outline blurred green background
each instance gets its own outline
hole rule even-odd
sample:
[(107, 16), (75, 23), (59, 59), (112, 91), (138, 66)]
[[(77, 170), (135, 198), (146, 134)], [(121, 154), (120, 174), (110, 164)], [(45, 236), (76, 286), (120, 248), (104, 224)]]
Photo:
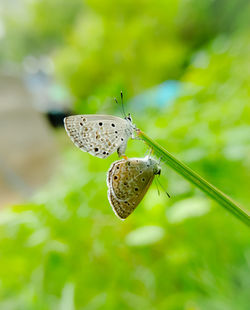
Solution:
[[(248, 209), (250, 201), (250, 51), (249, 36), (250, 3), (245, 0), (220, 1), (204, 0), (135, 1), (61, 0), (0, 1), (0, 86), (2, 94), (9, 89), (8, 95), (0, 97), (0, 117), (2, 126), (0, 166), (2, 189), (13, 187), (0, 206), (0, 309), (14, 310), (45, 309), (71, 310), (118, 309), (183, 309), (187, 310), (214, 309), (249, 309), (250, 271), (249, 231), (247, 227), (164, 165), (160, 181), (171, 195), (171, 200), (153, 184), (141, 204), (126, 221), (120, 221), (113, 213), (107, 198), (106, 173), (111, 163), (118, 159), (116, 154), (105, 160), (95, 158), (73, 146), (63, 128), (53, 128), (47, 117), (67, 113), (103, 113), (121, 116), (120, 108), (112, 100), (123, 89), (127, 108), (137, 126), (216, 186)], [(129, 141), (127, 151), (128, 157), (143, 156), (148, 149), (141, 141)], [(14, 105), (7, 104), (17, 88), (12, 88), (14, 78), (30, 95), (31, 106), (26, 107), (23, 89), (12, 101)], [(31, 142), (21, 143), (22, 132), (26, 139), (36, 134)], [(36, 161), (26, 159), (37, 150)], [(46, 171), (47, 175), (40, 182), (38, 177)], [(47, 129), (37, 132), (40, 123)], [(18, 109), (14, 108), (18, 101), (24, 105)], [(40, 121), (34, 121), (33, 109)], [(22, 172), (15, 170), (17, 162)], [(16, 189), (20, 194), (13, 200)], [(9, 115), (16, 117), (7, 122)], [(4, 150), (9, 147), (10, 151), (4, 155)]]

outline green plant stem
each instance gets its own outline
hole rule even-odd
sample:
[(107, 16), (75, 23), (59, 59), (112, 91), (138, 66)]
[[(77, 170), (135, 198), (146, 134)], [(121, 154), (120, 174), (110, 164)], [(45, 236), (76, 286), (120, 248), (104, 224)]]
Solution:
[(137, 133), (140, 138), (145, 141), (159, 158), (161, 158), (161, 161), (166, 163), (178, 173), (199, 188), (217, 202), (239, 219), (247, 225), (250, 226), (250, 219), (249, 214), (245, 211), (236, 203), (233, 200), (207, 181), (200, 176), (190, 168), (177, 159), (165, 149), (148, 137), (143, 131), (137, 130)]

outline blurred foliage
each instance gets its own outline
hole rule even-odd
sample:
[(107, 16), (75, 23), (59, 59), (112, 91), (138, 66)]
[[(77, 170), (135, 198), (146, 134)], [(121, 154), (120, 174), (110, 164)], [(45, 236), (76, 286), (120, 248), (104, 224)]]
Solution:
[(229, 8), (227, 1), (221, 1), (220, 5), (212, 1), (179, 1), (175, 0), (165, 1), (137, 1), (136, 5), (133, 1), (120, 1), (115, 4), (113, 0), (109, 0), (102, 3), (98, 1), (87, 1), (88, 5), (82, 16), (80, 16), (69, 37), (69, 44), (59, 51), (56, 55), (57, 73), (71, 89), (74, 95), (79, 99), (85, 99), (89, 94), (98, 96), (115, 93), (124, 88), (130, 97), (148, 87), (168, 79), (175, 79), (180, 77), (183, 69), (189, 61), (190, 56), (194, 49), (208, 41), (220, 32), (230, 33), (234, 29), (233, 24), (238, 26), (243, 7), (249, 7), (246, 1), (232, 1)]
[[(249, 309), (249, 264), (250, 260), (249, 233), (245, 226), (219, 206), (205, 197), (197, 190), (174, 173), (163, 167), (161, 182), (172, 195), (170, 200), (163, 193), (158, 197), (156, 186), (152, 185), (147, 195), (136, 211), (125, 221), (117, 220), (107, 200), (106, 171), (117, 156), (113, 155), (106, 160), (95, 158), (74, 148), (64, 132), (55, 132), (56, 137), (65, 139), (65, 150), (62, 155), (62, 164), (54, 178), (31, 202), (2, 211), (0, 219), (0, 309), (58, 309), (62, 310), (85, 309), (183, 309), (190, 310), (209, 309), (222, 310)], [(249, 3), (241, 1), (160, 1), (156, 3), (149, 1), (120, 1), (119, 6), (113, 1), (72, 1), (64, 9), (61, 0), (29, 2), (34, 20), (27, 20), (28, 27), (23, 36), (39, 33), (36, 44), (29, 46), (17, 40), (17, 53), (53, 50), (57, 74), (71, 89), (76, 98), (79, 111), (104, 111), (112, 113), (114, 105), (101, 106), (101, 99), (117, 94), (119, 89), (124, 88), (128, 97), (149, 86), (170, 78), (178, 78), (181, 82), (181, 93), (177, 99), (163, 107), (153, 105), (136, 114), (138, 106), (129, 106), (137, 125), (170, 151), (232, 197), (248, 207), (250, 201), (249, 193), (250, 179), (250, 113), (249, 102), (250, 68), (249, 31), (245, 28)], [(139, 141), (129, 141), (127, 156), (142, 156), (148, 148)], [(56, 10), (55, 20), (46, 23), (46, 17)], [(15, 29), (17, 34), (23, 30), (16, 21)], [(53, 6), (58, 3), (58, 10)]]
[(24, 0), (22, 1), (8, 1), (0, 3), (0, 16), (5, 25), (5, 35), (2, 39), (1, 45), (0, 58), (1, 62), (12, 61), (18, 62), (28, 55), (39, 56), (50, 52), (55, 48), (60, 46), (65, 42), (65, 38), (81, 9), (82, 0), (65, 1), (59, 0), (49, 1), (51, 0), (36, 1)]
[[(225, 0), (217, 1), (179, 0), (159, 1), (141, 0), (136, 2), (129, 0), (121, 0), (117, 2), (110, 0), (101, 1), (97, 0), (73, 0), (69, 1), (59, 0), (49, 0), (37, 1), (25, 0), (21, 3), (14, 1), (2, 5), (10, 9), (2, 15), (6, 25), (5, 40), (2, 40), (0, 60), (21, 60), (28, 54), (39, 56), (44, 53), (50, 53), (56, 64), (57, 77), (64, 81), (78, 101), (85, 101), (90, 94), (103, 98), (107, 93), (113, 94), (125, 88), (130, 97), (146, 88), (168, 79), (175, 79), (180, 77), (194, 50), (208, 42), (220, 33), (229, 34), (236, 29), (246, 27), (250, 8), (249, 2), (244, 0), (231, 0), (230, 4)], [(12, 10), (18, 13), (18, 19), (16, 14), (11, 14)]]
[[(245, 194), (249, 186), (250, 164), (249, 158), (250, 150), (250, 109), (249, 102), (250, 68), (248, 64), (250, 60), (249, 32), (230, 37), (220, 36), (215, 38), (207, 48), (196, 52), (193, 57), (193, 61), (181, 79), (184, 83), (181, 97), (171, 106), (166, 109), (165, 113), (157, 113), (156, 107), (150, 111), (150, 115), (158, 115), (154, 123), (154, 137), (159, 136), (159, 142), (164, 145), (181, 159), (186, 162), (197, 162), (193, 166), (221, 189), (235, 198), (249, 205), (249, 198)], [(241, 183), (241, 188), (236, 187), (234, 183)], [(228, 177), (234, 175), (234, 180)], [(238, 192), (242, 191), (243, 198)], [(163, 132), (161, 137), (161, 129)]]
[[(36, 197), (36, 203), (16, 207), (1, 213), (1, 264), (0, 275), (1, 281), (0, 306), (4, 309), (132, 309), (136, 308), (155, 309), (247, 309), (248, 304), (249, 278), (247, 271), (249, 260), (249, 235), (246, 227), (202, 196), (197, 201), (199, 194), (190, 189), (179, 195), (174, 193), (171, 200), (164, 196), (157, 196), (157, 191), (153, 185), (144, 201), (130, 218), (123, 222), (116, 218), (111, 209), (106, 198), (105, 173), (112, 159), (107, 162), (71, 150), (65, 154), (64, 167), (59, 173), (61, 180), (52, 181), (45, 190)], [(192, 207), (198, 203), (206, 207), (202, 211)], [(179, 200), (187, 207), (180, 212)], [(213, 211), (208, 214), (209, 208), (214, 206)], [(178, 180), (175, 185), (181, 186)], [(176, 181), (170, 177), (171, 183)]]

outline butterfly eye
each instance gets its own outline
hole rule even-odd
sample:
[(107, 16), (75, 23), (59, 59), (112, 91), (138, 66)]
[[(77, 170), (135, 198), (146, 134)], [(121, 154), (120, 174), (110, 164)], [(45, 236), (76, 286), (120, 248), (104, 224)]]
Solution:
[(131, 116), (130, 115), (129, 113), (128, 116), (125, 118), (131, 122), (132, 120)]
[(161, 169), (159, 169), (156, 174), (156, 175), (160, 175), (161, 173)]

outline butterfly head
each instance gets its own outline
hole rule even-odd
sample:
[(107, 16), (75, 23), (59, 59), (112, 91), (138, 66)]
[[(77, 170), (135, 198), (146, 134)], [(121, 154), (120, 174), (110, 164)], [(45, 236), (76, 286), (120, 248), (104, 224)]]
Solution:
[(155, 171), (155, 175), (159, 175), (159, 177), (161, 173), (161, 169), (158, 165), (157, 168)]
[(154, 175), (160, 175), (161, 173), (161, 168), (157, 162), (155, 160), (151, 159), (153, 167)]
[(137, 129), (135, 124), (133, 124), (132, 118), (130, 112), (125, 118), (126, 121), (128, 122), (129, 126), (132, 130), (136, 130)]
[(132, 124), (132, 118), (130, 112), (126, 117), (125, 115), (125, 120), (126, 120)]
[(155, 159), (151, 158), (149, 157), (151, 156), (146, 156), (145, 159), (146, 163), (147, 161), (147, 166), (150, 167), (150, 165), (153, 169), (154, 176), (155, 175), (160, 175), (161, 173), (161, 167), (160, 167), (158, 162)]

